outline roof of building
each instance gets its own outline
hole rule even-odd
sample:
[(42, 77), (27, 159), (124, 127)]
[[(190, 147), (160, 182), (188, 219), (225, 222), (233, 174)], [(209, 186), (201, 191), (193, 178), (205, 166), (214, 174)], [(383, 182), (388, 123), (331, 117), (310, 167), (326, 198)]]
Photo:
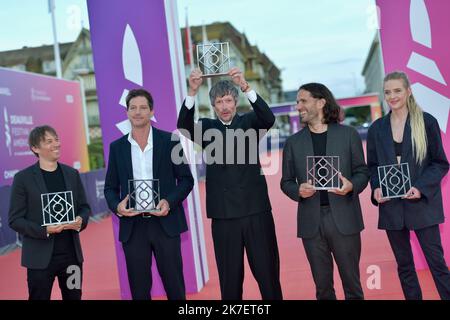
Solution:
[(377, 50), (380, 44), (380, 40), (378, 30), (375, 35), (370, 48), (364, 64), (364, 66), (361, 73), (363, 75), (365, 74), (366, 70), (368, 67), (375, 50)]

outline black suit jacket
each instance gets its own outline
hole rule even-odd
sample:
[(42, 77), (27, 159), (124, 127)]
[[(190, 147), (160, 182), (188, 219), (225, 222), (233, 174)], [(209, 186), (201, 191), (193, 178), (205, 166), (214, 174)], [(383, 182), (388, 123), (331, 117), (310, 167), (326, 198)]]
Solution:
[[(441, 191), (441, 181), (448, 171), (449, 165), (442, 143), (440, 128), (436, 119), (424, 111), (424, 117), (428, 146), (427, 154), (422, 164), (418, 165), (413, 155), (410, 120), (408, 115), (404, 130), (401, 163), (409, 163), (411, 185), (417, 188), (422, 194), (421, 199), (413, 200), (394, 199), (379, 205), (379, 228), (389, 230), (400, 230), (405, 227), (411, 230), (424, 228), (444, 222), (444, 216)], [(378, 205), (373, 196), (373, 191), (380, 186), (378, 174), (378, 166), (397, 164), (390, 121), (391, 112), (373, 123), (368, 132), (367, 150), (368, 164), (371, 173), (372, 203)]]
[[(47, 237), (46, 227), (42, 227), (43, 221), (41, 199), (41, 194), (48, 193), (42, 173), (40, 169), (39, 162), (15, 174), (12, 186), (9, 213), (9, 226), (14, 230), (23, 235), (22, 256), (22, 266), (32, 269), (45, 269), (49, 264), (53, 253), (54, 237), (52, 234)], [(80, 231), (86, 228), (89, 218), (90, 207), (87, 202), (84, 189), (78, 171), (64, 164), (58, 163), (62, 170), (67, 191), (72, 191), (73, 195), (74, 209), (75, 215), (79, 216), (83, 219), (82, 226)], [(76, 256), (79, 263), (83, 262), (83, 256), (78, 232), (71, 231), (75, 247)]]
[[(363, 221), (359, 198), (359, 194), (366, 188), (369, 178), (369, 172), (365, 160), (360, 136), (354, 128), (338, 124), (329, 124), (327, 134), (326, 156), (339, 156), (341, 174), (353, 183), (353, 191), (344, 196), (329, 193), (329, 202), (333, 218), (340, 233), (347, 235), (358, 233), (364, 229)], [(283, 192), (293, 200), (298, 202), (297, 219), (297, 235), (301, 238), (313, 238), (319, 230), (320, 222), (320, 193), (316, 192), (312, 197), (303, 199), (299, 195), (299, 186), (307, 181), (307, 170), (306, 157), (314, 155), (312, 140), (309, 128), (306, 125), (304, 129), (288, 138), (284, 147), (283, 154), (282, 177), (280, 184)]]
[[(181, 133), (204, 149), (207, 156), (211, 153), (209, 149), (217, 148), (212, 156), (217, 156), (215, 163), (208, 157), (206, 173), (206, 202), (207, 216), (211, 218), (226, 219), (237, 218), (259, 213), (272, 212), (265, 177), (262, 173), (258, 151), (258, 141), (264, 134), (259, 132), (259, 128), (264, 131), (270, 129), (275, 121), (275, 117), (267, 104), (259, 95), (256, 102), (251, 104), (254, 110), (243, 115), (235, 115), (230, 125), (226, 127), (220, 120), (203, 118), (194, 124), (194, 108), (188, 109), (184, 103), (180, 111), (177, 126)], [(234, 137), (226, 134), (236, 133), (244, 135), (253, 131), (257, 133), (256, 140), (247, 139), (240, 152), (237, 152), (238, 146)], [(226, 149), (227, 143), (230, 149)], [(256, 129), (251, 131), (248, 129)], [(221, 152), (223, 156), (219, 156)], [(238, 131), (228, 130), (233, 129)]]
[[(193, 178), (178, 141), (178, 137), (174, 136), (170, 133), (152, 127), (153, 141), (153, 179), (159, 179), (160, 195), (160, 199), (166, 199), (170, 207), (170, 211), (168, 215), (164, 217), (159, 217), (153, 216), (149, 219), (157, 219), (168, 236), (174, 237), (187, 230), (187, 225), (182, 202), (188, 195), (193, 187)], [(109, 161), (105, 181), (105, 187), (104, 192), (106, 200), (111, 211), (117, 214), (117, 205), (128, 195), (128, 180), (133, 179), (133, 175), (131, 151), (131, 145), (128, 140), (128, 134), (110, 143)], [(122, 242), (127, 242), (133, 230), (133, 226), (138, 217), (120, 217), (120, 223), (119, 240)], [(184, 160), (181, 164), (176, 164), (172, 161), (171, 154), (174, 148), (181, 150), (180, 153)]]

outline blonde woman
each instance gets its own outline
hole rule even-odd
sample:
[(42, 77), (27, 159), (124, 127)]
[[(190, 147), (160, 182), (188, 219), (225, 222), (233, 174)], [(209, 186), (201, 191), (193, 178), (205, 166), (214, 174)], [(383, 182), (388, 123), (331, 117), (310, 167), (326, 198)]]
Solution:
[[(413, 255), (410, 243), (410, 230), (414, 231), (417, 237), (428, 264), (441, 299), (450, 300), (450, 273), (444, 258), (443, 250), (438, 225), (444, 222), (444, 216), (441, 191), (441, 181), (449, 169), (449, 164), (443, 149), (440, 130), (437, 120), (431, 115), (421, 110), (414, 98), (407, 75), (402, 72), (394, 72), (387, 75), (384, 80), (384, 96), (391, 110), (387, 115), (373, 123), (368, 132), (367, 150), (368, 164), (371, 174), (372, 200), (373, 204), (379, 207), (379, 221), (378, 228), (386, 231), (392, 249), (398, 266), (398, 272), (404, 295), (406, 299), (422, 299), (422, 294), (414, 264)], [(408, 163), (410, 172), (411, 186), (404, 197), (389, 199), (382, 198), (378, 173), (378, 166), (397, 164)]]

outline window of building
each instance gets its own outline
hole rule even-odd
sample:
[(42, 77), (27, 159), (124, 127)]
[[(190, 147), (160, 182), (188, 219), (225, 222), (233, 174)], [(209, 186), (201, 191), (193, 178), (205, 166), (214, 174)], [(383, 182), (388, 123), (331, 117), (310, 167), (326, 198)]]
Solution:
[(48, 61), (43, 61), (42, 66), (43, 72), (46, 73), (52, 73), (56, 71), (55, 61), (51, 60), (52, 61), (46, 60)]
[(23, 64), (16, 64), (18, 65), (11, 66), (11, 69), (23, 71), (26, 71), (26, 66)]

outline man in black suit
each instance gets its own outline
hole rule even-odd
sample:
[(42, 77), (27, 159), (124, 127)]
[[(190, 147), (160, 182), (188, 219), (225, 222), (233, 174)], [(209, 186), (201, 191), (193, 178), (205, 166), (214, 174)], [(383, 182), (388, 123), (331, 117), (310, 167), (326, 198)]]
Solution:
[[(306, 124), (304, 129), (287, 139), (283, 152), (281, 188), (285, 194), (298, 203), (297, 218), (298, 229), (297, 234), (302, 240), (316, 287), (316, 299), (336, 299), (333, 283), (333, 257), (338, 267), (342, 282), (346, 299), (363, 299), (363, 293), (360, 281), (359, 266), (361, 247), (360, 233), (364, 227), (359, 199), (359, 195), (368, 184), (369, 172), (365, 162), (361, 140), (355, 128), (339, 124), (341, 110), (329, 89), (322, 84), (310, 83), (300, 87), (297, 97), (297, 106), (302, 122)], [(341, 188), (316, 192), (313, 182), (307, 178), (307, 156), (339, 156)]]
[[(188, 230), (182, 202), (189, 194), (193, 186), (193, 178), (176, 137), (167, 132), (152, 127), (150, 120), (153, 115), (153, 99), (148, 91), (141, 89), (130, 90), (126, 100), (128, 117), (131, 123), (132, 129), (130, 133), (111, 143), (104, 192), (109, 207), (120, 219), (119, 239), (122, 243), (127, 265), (128, 276), (132, 297), (136, 300), (151, 299), (150, 291), (152, 286), (151, 263), (152, 253), (154, 253), (157, 265), (168, 299), (175, 300), (185, 300), (185, 288), (182, 262), (180, 234)], [(129, 199), (128, 182), (133, 179), (159, 179), (159, 191), (161, 199), (157, 205), (158, 211), (140, 213), (131, 208), (127, 208)], [(174, 148), (181, 151), (177, 155), (181, 159), (172, 159), (171, 155)]]
[[(29, 136), (29, 144), (32, 151), (39, 159), (37, 163), (17, 173), (14, 177), (11, 193), (11, 198), (9, 212), (9, 224), (12, 229), (23, 235), (22, 256), (21, 265), (27, 268), (27, 280), (30, 300), (50, 300), (52, 288), (55, 277), (58, 278), (63, 300), (81, 300), (82, 265), (83, 259), (79, 236), (79, 232), (86, 228), (89, 217), (90, 208), (86, 200), (85, 193), (78, 171), (59, 162), (60, 154), (60, 143), (56, 132), (51, 126), (41, 126), (33, 129)], [(50, 226), (44, 226), (41, 201), (41, 194), (60, 192), (72, 190), (74, 210), (76, 222)]]
[[(208, 158), (206, 174), (206, 202), (207, 216), (212, 219), (212, 233), (219, 276), (222, 300), (238, 300), (242, 298), (244, 271), (244, 248), (246, 251), (249, 264), (258, 284), (263, 299), (283, 299), (279, 278), (279, 257), (274, 224), (265, 177), (262, 173), (258, 152), (258, 139), (273, 126), (275, 118), (265, 101), (252, 90), (239, 69), (233, 67), (228, 74), (233, 81), (220, 81), (213, 86), (209, 94), (218, 119), (201, 119), (194, 124), (194, 97), (197, 93), (202, 82), (202, 72), (197, 69), (192, 72), (189, 79), (189, 93), (180, 111), (177, 126), (183, 134), (203, 148)], [(241, 115), (236, 114), (238, 92), (235, 85), (240, 87), (251, 103), (254, 111)]]

